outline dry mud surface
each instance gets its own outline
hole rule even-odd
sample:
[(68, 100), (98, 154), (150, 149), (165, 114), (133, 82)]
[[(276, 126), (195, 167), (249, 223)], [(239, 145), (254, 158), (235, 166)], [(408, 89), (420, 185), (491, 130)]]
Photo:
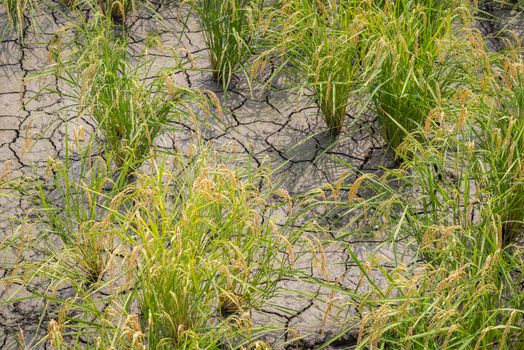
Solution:
[[(282, 186), (293, 196), (327, 183), (334, 183), (347, 169), (339, 160), (349, 163), (363, 172), (375, 172), (382, 166), (395, 166), (390, 155), (384, 149), (372, 116), (348, 117), (348, 125), (335, 145), (331, 146), (318, 111), (307, 95), (281, 90), (276, 86), (270, 91), (255, 90), (252, 97), (241, 80), (231, 89), (226, 102), (220, 87), (212, 81), (210, 72), (180, 72), (177, 83), (212, 90), (219, 96), (229, 111), (224, 114), (224, 127), (208, 128), (201, 136), (222, 152), (247, 156), (256, 164), (271, 162), (276, 177), (282, 178)], [(38, 79), (30, 78), (49, 63), (49, 41), (65, 22), (64, 17), (58, 10), (27, 21), (24, 44), (15, 37), (4, 37), (0, 45), (0, 172), (8, 169), (15, 175), (47, 177), (46, 166), (49, 159), (64, 157), (65, 123), (69, 123), (69, 130), (82, 127), (90, 134), (95, 130), (94, 122), (86, 118), (74, 118), (64, 111), (69, 102), (60, 92), (63, 88), (52, 78)], [(303, 340), (292, 348), (314, 348), (341, 326), (348, 315), (344, 313), (334, 313), (324, 320), (327, 299), (335, 297), (327, 292), (296, 281), (287, 281), (287, 287), (303, 293), (277, 296), (265, 310), (256, 311), (253, 316), (257, 323), (281, 324), (283, 331), (270, 339), (276, 349), (289, 337), (302, 336)], [(137, 53), (142, 51), (147, 34), (156, 32), (164, 47), (148, 50), (156, 67), (175, 66), (172, 48), (183, 47), (191, 52), (200, 68), (207, 68), (207, 58), (201, 30), (194, 18), (190, 18), (186, 29), (178, 20), (179, 11), (177, 6), (158, 2), (155, 9), (165, 18), (165, 27), (146, 14), (127, 20), (131, 47)], [(0, 307), (0, 349), (18, 349), (16, 338), (23, 332), (25, 341), (30, 344), (36, 333), (46, 333), (46, 320), (38, 330), (44, 306), (40, 302), (23, 300)], [(20, 226), (30, 208), (30, 200), (0, 197), (0, 238), (5, 238), (20, 230), (27, 230), (29, 235), (37, 233), (38, 228)], [(354, 284), (358, 276), (349, 256), (344, 250), (333, 247), (326, 251), (329, 262), (328, 276), (348, 285)], [(180, 133), (163, 137), (161, 146), (182, 150), (194, 136), (194, 126), (182, 124)], [(10, 266), (21, 260), (34, 258), (32, 251), (19, 255), (6, 252), (0, 257), (0, 279), (11, 273)], [(375, 249), (380, 241), (352, 241), (352, 248), (364, 256)], [(0, 301), (8, 297), (16, 287), (21, 298), (31, 293), (22, 287), (0, 285)], [(305, 254), (297, 263), (310, 267), (311, 275), (319, 275), (318, 269)], [(492, 22), (481, 27), (486, 35), (501, 26)], [(512, 22), (521, 25), (522, 16), (515, 22), (513, 12), (504, 13)], [(346, 343), (339, 344), (339, 348), (350, 348), (351, 338)], [(0, 22), (6, 22), (6, 13), (0, 13)], [(493, 48), (501, 44), (493, 38)], [(387, 256), (391, 253), (385, 248), (383, 255)], [(47, 348), (49, 344), (42, 344), (39, 348)]]

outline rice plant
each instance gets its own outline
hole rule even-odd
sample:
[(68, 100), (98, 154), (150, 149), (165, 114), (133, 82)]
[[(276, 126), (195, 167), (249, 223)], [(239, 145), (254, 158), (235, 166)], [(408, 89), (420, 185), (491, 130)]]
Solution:
[(278, 11), (275, 26), (268, 30), (267, 36), (272, 46), (261, 56), (272, 57), (276, 60), (280, 60), (282, 68), (293, 85), (311, 89), (326, 124), (331, 134), (336, 135), (340, 132), (343, 126), (351, 93), (359, 89), (363, 71), (362, 62), (366, 54), (368, 37), (367, 29), (369, 18), (367, 13), (370, 7), (366, 2), (347, 0), (336, 2), (329, 2), (306, 0), (292, 0), (284, 3)]
[[(382, 279), (388, 281), (385, 289), (378, 288), (376, 284), (363, 294), (360, 305), (364, 310), (362, 320), (357, 326), (359, 343), (356, 349), (392, 346), (415, 349), (454, 349), (458, 348), (485, 349), (495, 347), (502, 349), (514, 349), (523, 341), (520, 322), (523, 317), (519, 298), (502, 296), (509, 292), (516, 293), (515, 287), (506, 288), (496, 276), (507, 273), (522, 266), (522, 261), (516, 256), (507, 256), (507, 252), (485, 256), (477, 261), (483, 265), (477, 266), (465, 259), (450, 259), (444, 264), (437, 266), (428, 264), (412, 270), (399, 266), (390, 271), (383, 269), (372, 262), (360, 263), (367, 266), (367, 271), (361, 270), (372, 283), (378, 281), (370, 278), (371, 273), (380, 274)], [(373, 295), (380, 295), (380, 302), (373, 301)], [(461, 252), (469, 248), (453, 246), (453, 250), (462, 249)], [(444, 248), (448, 253), (452, 250)], [(508, 283), (516, 284), (516, 280)]]
[(197, 15), (204, 32), (204, 36), (208, 52), (211, 69), (214, 79), (222, 83), (225, 89), (230, 84), (233, 74), (244, 68), (251, 54), (252, 36), (253, 27), (251, 6), (256, 6), (257, 2), (249, 0), (198, 0), (193, 2), (193, 8)]
[(118, 1), (110, 0), (99, 0), (99, 6), (103, 13), (110, 17), (114, 20), (118, 22), (124, 21), (128, 13), (132, 11), (136, 11), (136, 0), (122, 0)]
[(143, 326), (149, 345), (155, 348), (205, 348), (207, 341), (216, 341), (214, 328), (219, 331), (229, 323), (222, 319), (232, 317), (239, 330), (231, 324), (227, 327), (229, 333), (220, 335), (233, 344), (240, 331), (250, 331), (251, 323), (248, 311), (264, 303), (275, 291), (276, 283), (284, 273), (285, 269), (281, 264), (275, 238), (270, 225), (262, 222), (257, 203), (250, 200), (254, 194), (246, 186), (256, 178), (250, 176), (244, 179), (239, 174), (224, 167), (208, 164), (204, 155), (185, 168), (182, 174), (162, 174), (169, 180), (163, 184), (158, 184), (155, 178), (143, 178), (140, 187), (149, 189), (147, 198), (140, 192), (136, 193), (138, 199), (130, 225), (136, 227), (134, 234), (140, 239), (141, 253), (137, 286)]
[(375, 61), (380, 62), (378, 74), (374, 76), (371, 83), (372, 99), (382, 136), (391, 148), (396, 149), (407, 134), (421, 126), (432, 111), (439, 107), (442, 100), (450, 96), (461, 82), (462, 67), (459, 52), (460, 41), (454, 38), (452, 32), (452, 24), (456, 22), (457, 15), (456, 8), (448, 1), (407, 1), (385, 2), (382, 8), (376, 8), (378, 16), (373, 23), (373, 31), (379, 34), (379, 38), (371, 51)]
[[(33, 292), (27, 297), (43, 308), (35, 307), (34, 313), (42, 312), (41, 321), (34, 325), (38, 335), (31, 339), (27, 347), (36, 347), (48, 341), (56, 349), (78, 346), (78, 339), (104, 327), (97, 321), (103, 319), (104, 312), (100, 307), (101, 303), (114, 301), (112, 295), (103, 294), (114, 287), (113, 283), (122, 276), (113, 264), (123, 250), (112, 218), (118, 211), (119, 204), (114, 197), (127, 182), (125, 173), (115, 176), (111, 157), (106, 153), (106, 159), (94, 154), (90, 146), (82, 152), (79, 163), (69, 149), (70, 144), (66, 141), (66, 152), (64, 161), (49, 160), (46, 179), (27, 179), (25, 185), (19, 189), (21, 195), (34, 202), (32, 218), (22, 221), (23, 225), (39, 227), (38, 232), (29, 239), (23, 229), (10, 239), (10, 245), (17, 253), (36, 252), (33, 259), (14, 262), (13, 272), (1, 282), (18, 286), (13, 293), (3, 295), (2, 307), (15, 304), (19, 301), (18, 289), (27, 288)], [(49, 331), (42, 336), (41, 326)], [(98, 320), (92, 324), (88, 320)], [(23, 338), (18, 341), (23, 344)]]
[(38, 0), (1, 0), (0, 5), (6, 9), (7, 15), (7, 20), (6, 27), (2, 28), (1, 39), (9, 31), (13, 31), (16, 33), (19, 40), (23, 41), (24, 32), (24, 28), (27, 23), (27, 19), (39, 13), (39, 9), (46, 3)]
[(66, 5), (71, 6), (75, 8), (80, 8), (85, 7), (100, 11), (109, 18), (118, 23), (124, 22), (127, 17), (128, 13), (136, 13), (137, 8), (139, 1), (135, 0), (63, 0)]
[(448, 142), (453, 138), (443, 137), (429, 144), (428, 140), (419, 141), (422, 135), (407, 135), (412, 152), (400, 169), (391, 170), (381, 177), (369, 175), (355, 182), (355, 191), (367, 194), (358, 204), (349, 205), (347, 215), (366, 210), (370, 229), (376, 227), (387, 236), (384, 244), (390, 247), (393, 256), (379, 258), (380, 253), (370, 252), (367, 260), (358, 257), (349, 244), (345, 245), (360, 273), (359, 282), (355, 288), (344, 289), (333, 286), (335, 290), (345, 293), (352, 301), (351, 305), (362, 311), (358, 320), (349, 320), (347, 327), (338, 337), (343, 336), (344, 332), (356, 332), (358, 336), (357, 349), (395, 347), (417, 349), (489, 348), (495, 345), (499, 348), (512, 349), (522, 342), (522, 296), (518, 288), (523, 278), (519, 272), (523, 265), (522, 250), (517, 243), (505, 244), (503, 238), (503, 218), (499, 215), (497, 202), (508, 194), (482, 185), (489, 176), (486, 172), (478, 173), (475, 151), (467, 142), (460, 143)]
[(494, 193), (500, 193), (500, 197), (492, 204), (496, 209), (496, 214), (502, 221), (502, 235), (505, 243), (510, 243), (521, 232), (524, 222), (524, 190), (523, 165), (522, 160), (524, 149), (524, 67), (519, 47), (511, 52), (500, 57), (493, 73), (486, 80), (486, 88), (480, 101), (478, 109), (472, 112), (475, 125), (471, 129), (471, 138), (479, 152), (475, 165), (478, 173), (485, 174), (480, 186)]
[[(125, 184), (125, 172), (115, 173), (110, 155), (105, 159), (91, 154), (94, 150), (90, 146), (81, 152), (81, 160), (79, 164), (73, 166), (71, 151), (67, 148), (64, 162), (58, 161), (50, 162), (48, 172), (53, 175), (51, 181), (45, 183), (39, 180), (35, 186), (38, 193), (38, 207), (42, 208), (38, 213), (42, 222), (49, 226), (50, 233), (59, 240), (60, 244), (54, 243), (54, 248), (50, 251), (59, 252), (61, 248), (68, 250), (69, 254), (64, 254), (64, 259), (59, 263), (76, 271), (78, 277), (88, 285), (95, 284), (101, 281), (108, 268), (109, 252), (112, 248), (112, 238), (106, 232), (112, 213), (110, 204), (112, 199)], [(49, 192), (48, 188), (55, 188), (54, 192)]]
[(28, 4), (27, 1), (3, 0), (2, 5), (6, 7), (7, 10), (8, 20), (11, 27), (16, 30), (19, 35), (23, 32), (24, 18), (26, 9)]
[(143, 160), (153, 148), (155, 141), (159, 135), (171, 129), (173, 122), (185, 118), (196, 117), (191, 109), (199, 107), (204, 111), (209, 111), (208, 102), (202, 93), (175, 85), (167, 70), (157, 76), (152, 82), (145, 83), (140, 80), (140, 72), (148, 70), (147, 63), (139, 63), (134, 66), (128, 61), (127, 41), (126, 37), (118, 37), (113, 34), (112, 25), (105, 17), (99, 16), (85, 27), (80, 26), (78, 39), (71, 50), (61, 54), (54, 71), (65, 82), (73, 88), (71, 96), (78, 104), (78, 113), (88, 113), (96, 122), (105, 142), (114, 153), (114, 160), (119, 167), (125, 164), (135, 168), (141, 164)]
[(117, 154), (116, 159), (118, 165), (122, 165), (128, 161), (139, 162), (150, 150), (156, 137), (162, 132), (170, 119), (172, 104), (169, 96), (162, 85), (158, 81), (149, 86), (142, 85), (132, 67), (128, 66), (126, 47), (117, 40), (114, 44), (107, 43), (100, 53), (99, 61), (93, 64), (84, 72), (85, 92), (85, 100), (89, 103), (88, 108), (104, 134), (104, 139)]

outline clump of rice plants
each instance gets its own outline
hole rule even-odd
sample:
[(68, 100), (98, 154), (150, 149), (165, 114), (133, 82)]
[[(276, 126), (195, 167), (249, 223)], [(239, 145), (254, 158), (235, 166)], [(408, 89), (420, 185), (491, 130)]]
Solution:
[(81, 152), (79, 163), (69, 150), (69, 145), (66, 140), (65, 160), (49, 160), (46, 179), (27, 179), (19, 189), (21, 195), (34, 202), (31, 218), (21, 221), (25, 227), (38, 227), (37, 233), (29, 238), (24, 229), (15, 232), (8, 242), (10, 248), (18, 253), (37, 252), (33, 259), (13, 262), (14, 272), (1, 281), (5, 286), (13, 284), (18, 287), (3, 296), (2, 308), (17, 302), (19, 289), (26, 288), (31, 290), (30, 298), (35, 300), (37, 305), (42, 305), (42, 325), (49, 330), (47, 335), (38, 332), (38, 336), (31, 340), (33, 345), (48, 342), (56, 349), (77, 346), (78, 338), (103, 327), (84, 321), (102, 318), (104, 312), (100, 308), (100, 302), (111, 302), (112, 298), (105, 294), (120, 275), (115, 269), (115, 260), (124, 252), (113, 221), (120, 204), (115, 197), (127, 180), (124, 172), (116, 178), (110, 155), (106, 154), (104, 159), (98, 155), (94, 155), (91, 146)]
[[(111, 159), (84, 156), (79, 175), (71, 161), (54, 164), (54, 184), (61, 196), (47, 194), (46, 184), (39, 183), (42, 203), (36, 221), (46, 229), (30, 244), (40, 250), (41, 256), (34, 261), (20, 263), (11, 279), (28, 286), (38, 281), (42, 289), (33, 297), (41, 298), (50, 305), (48, 335), (43, 339), (64, 347), (77, 347), (81, 343), (91, 348), (103, 349), (109, 346), (124, 346), (135, 349), (151, 348), (160, 349), (185, 348), (192, 349), (228, 347), (237, 348), (256, 342), (270, 327), (260, 328), (252, 324), (250, 310), (264, 305), (277, 292), (277, 284), (289, 270), (279, 246), (280, 240), (270, 219), (262, 216), (268, 193), (262, 192), (253, 184), (267, 181), (267, 174), (261, 169), (232, 170), (213, 158), (214, 154), (201, 148), (199, 153), (188, 160), (177, 154), (158, 160), (152, 160), (153, 169), (151, 174), (137, 174), (137, 180), (132, 184), (126, 183), (124, 174), (114, 181)], [(19, 248), (28, 242), (19, 242)]]
[[(432, 263), (413, 269), (400, 266), (388, 271), (372, 261), (361, 262), (361, 266), (366, 266), (366, 271), (362, 270), (362, 275), (368, 278), (372, 287), (357, 300), (364, 311), (361, 322), (356, 326), (358, 333), (358, 344), (356, 349), (379, 348), (394, 345), (401, 348), (420, 349), (454, 349), (459, 348), (486, 349), (494, 347), (501, 349), (512, 349), (519, 346), (522, 341), (520, 320), (523, 316), (518, 297), (510, 297), (506, 300), (501, 294), (516, 293), (516, 280), (503, 281), (495, 276), (509, 273), (513, 268), (522, 268), (522, 261), (516, 256), (508, 256), (507, 251), (486, 256), (476, 262), (483, 264), (478, 266), (464, 258), (451, 258), (437, 266)], [(453, 249), (443, 248), (441, 252), (454, 253), (458, 251), (464, 252), (468, 247), (453, 245)], [(378, 288), (378, 280), (387, 281), (387, 287)], [(374, 295), (379, 295), (380, 301), (374, 301)], [(444, 247), (446, 243), (441, 243), (438, 247)]]
[(485, 88), (478, 100), (478, 107), (471, 112), (474, 125), (470, 129), (470, 137), (479, 153), (475, 163), (476, 172), (483, 175), (483, 180), (478, 186), (492, 193), (501, 194), (492, 204), (497, 215), (502, 221), (502, 234), (504, 242), (509, 243), (521, 232), (524, 225), (524, 164), (522, 160), (524, 155), (524, 65), (519, 47), (510, 53), (497, 58), (496, 64), (492, 73), (484, 77), (485, 83)]
[(120, 166), (127, 162), (135, 163), (140, 161), (150, 150), (156, 137), (163, 131), (170, 119), (173, 105), (170, 97), (158, 81), (148, 86), (142, 84), (133, 68), (127, 62), (126, 46), (117, 39), (115, 43), (104, 42), (98, 60), (91, 64), (84, 72), (83, 77), (86, 86), (84, 96), (89, 113), (93, 116), (104, 135), (104, 139), (116, 153), (116, 163)]
[(515, 244), (504, 244), (502, 237), (504, 219), (498, 215), (497, 201), (505, 197), (506, 193), (482, 186), (487, 173), (479, 173), (475, 163), (482, 151), (477, 151), (458, 137), (446, 135), (433, 138), (431, 144), (420, 135), (407, 135), (412, 152), (400, 169), (388, 170), (382, 177), (367, 175), (356, 181), (360, 189), (366, 188), (368, 194), (358, 202), (349, 206), (348, 215), (364, 211), (368, 213), (369, 227), (377, 227), (385, 236), (386, 242), (393, 254), (390, 258), (371, 251), (368, 259), (359, 258), (349, 244), (336, 240), (346, 246), (361, 275), (356, 290), (333, 287), (353, 300), (352, 305), (362, 311), (358, 320), (349, 322), (345, 331), (358, 331), (357, 349), (376, 348), (391, 346), (414, 349), (471, 348), (483, 349), (496, 345), (500, 348), (511, 349), (521, 343), (522, 298), (519, 289), (521, 278), (518, 273), (524, 265), (521, 247)]
[[(518, 238), (522, 233), (522, 166), (520, 158), (523, 130), (519, 119), (522, 115), (522, 59), (518, 50), (497, 56), (484, 52), (484, 57), (490, 64), (481, 60), (481, 79), (471, 78), (473, 90), (462, 87), (451, 97), (442, 99), (439, 121), (431, 120), (423, 127), (406, 134), (397, 151), (404, 161), (400, 168), (385, 170), (382, 176), (362, 174), (349, 189), (350, 203), (341, 204), (349, 217), (365, 217), (369, 222), (363, 223), (373, 235), (381, 234), (393, 255), (386, 258), (378, 252), (370, 252), (368, 258), (361, 258), (344, 239), (349, 235), (344, 231), (335, 241), (345, 245), (360, 274), (359, 282), (354, 291), (332, 286), (352, 300), (350, 305), (362, 311), (358, 320), (350, 320), (346, 329), (335, 338), (343, 336), (344, 332), (356, 332), (357, 349), (394, 347), (414, 349), (453, 349), (460, 348), (483, 349), (491, 348), (510, 349), (520, 346), (523, 340), (522, 323), (522, 246)], [(363, 195), (358, 202), (353, 200), (358, 191)]]
[(406, 0), (395, 2), (385, 2), (382, 8), (375, 8), (377, 16), (373, 22), (373, 32), (378, 33), (379, 37), (372, 51), (375, 61), (380, 62), (378, 74), (373, 77), (371, 84), (373, 105), (378, 118), (381, 134), (391, 148), (396, 149), (407, 134), (421, 126), (434, 110), (439, 107), (440, 102), (454, 92), (461, 80), (460, 51), (460, 42), (452, 35), (452, 24), (456, 22), (456, 8), (448, 1), (416, 1)]
[(137, 9), (138, 1), (136, 0), (62, 0), (66, 5), (74, 7), (81, 7), (85, 6), (94, 10), (98, 10), (109, 18), (111, 18), (114, 22), (119, 23), (124, 22), (126, 18), (129, 13), (135, 13)]
[(230, 84), (233, 74), (244, 68), (251, 54), (252, 36), (253, 27), (251, 6), (256, 6), (256, 1), (244, 0), (196, 0), (193, 4), (193, 8), (198, 16), (201, 25), (204, 32), (204, 36), (208, 51), (211, 68), (214, 79), (222, 83), (225, 89)]
[(24, 28), (25, 23), (26, 25), (26, 17), (35, 15), (39, 12), (39, 8), (43, 5), (41, 1), (35, 0), (1, 0), (0, 5), (6, 8), (7, 16), (7, 20), (6, 27), (2, 29), (3, 33), (0, 33), (0, 39), (10, 30), (16, 32), (19, 40), (23, 40)]
[(363, 70), (362, 62), (366, 54), (367, 28), (369, 19), (367, 13), (369, 6), (366, 2), (347, 0), (336, 2), (329, 2), (306, 0), (287, 1), (278, 11), (275, 28), (270, 28), (267, 35), (275, 47), (268, 50), (263, 55), (271, 57), (276, 55), (276, 59), (282, 61), (282, 68), (287, 71), (286, 75), (294, 85), (305, 86), (314, 91), (314, 97), (331, 134), (336, 135), (340, 132), (343, 126), (351, 93), (358, 89)]
[[(171, 122), (193, 115), (192, 108), (199, 106), (205, 111), (209, 111), (207, 101), (199, 91), (187, 89), (177, 86), (166, 71), (160, 74), (151, 82), (144, 83), (140, 78), (140, 72), (147, 69), (147, 64), (143, 63), (134, 66), (128, 61), (127, 42), (126, 37), (116, 37), (112, 31), (112, 26), (105, 17), (99, 16), (85, 28), (80, 28), (79, 38), (72, 50), (63, 54), (55, 68), (61, 78), (73, 88), (74, 93), (73, 97), (78, 103), (78, 113), (88, 113), (96, 122), (105, 142), (114, 153), (113, 159), (119, 167), (125, 164), (135, 168), (141, 164), (153, 147), (155, 141), (159, 135), (170, 129)], [(83, 70), (79, 75), (78, 70)]]
[(99, 0), (99, 6), (103, 13), (110, 17), (115, 21), (119, 22), (123, 22), (126, 18), (127, 14), (132, 11), (136, 11), (136, 0)]
[[(240, 174), (223, 166), (216, 166), (203, 155), (183, 169), (181, 174), (163, 174), (167, 182), (159, 185), (155, 178), (143, 178), (140, 187), (148, 190), (148, 196), (144, 196), (142, 191), (136, 193), (137, 199), (130, 222), (141, 249), (137, 287), (143, 327), (149, 345), (155, 348), (167, 348), (195, 346), (204, 348), (207, 341), (216, 342), (214, 327), (219, 332), (233, 319), (243, 332), (251, 328), (249, 309), (263, 304), (275, 291), (275, 284), (285, 271), (276, 245), (277, 241), (268, 222), (264, 223), (259, 211), (260, 195), (247, 187), (258, 175), (254, 174), (243, 179)], [(230, 342), (240, 335), (231, 324), (225, 328), (232, 334), (220, 334)]]
[[(112, 198), (124, 184), (125, 172), (115, 178), (110, 155), (105, 160), (98, 156), (91, 156), (92, 148), (88, 147), (82, 154), (80, 163), (77, 167), (78, 174), (74, 173), (72, 162), (68, 151), (65, 162), (50, 162), (48, 172), (54, 175), (49, 183), (38, 182), (37, 187), (39, 198), (40, 216), (43, 222), (49, 225), (49, 233), (47, 244), (53, 247), (49, 251), (58, 254), (50, 257), (57, 259), (56, 263), (68, 270), (88, 286), (100, 283), (107, 272), (113, 238), (106, 231), (111, 218), (110, 202)], [(56, 192), (50, 193), (46, 190), (52, 185)], [(62, 255), (58, 252), (62, 249), (68, 253)], [(51, 244), (52, 237), (60, 239)]]

